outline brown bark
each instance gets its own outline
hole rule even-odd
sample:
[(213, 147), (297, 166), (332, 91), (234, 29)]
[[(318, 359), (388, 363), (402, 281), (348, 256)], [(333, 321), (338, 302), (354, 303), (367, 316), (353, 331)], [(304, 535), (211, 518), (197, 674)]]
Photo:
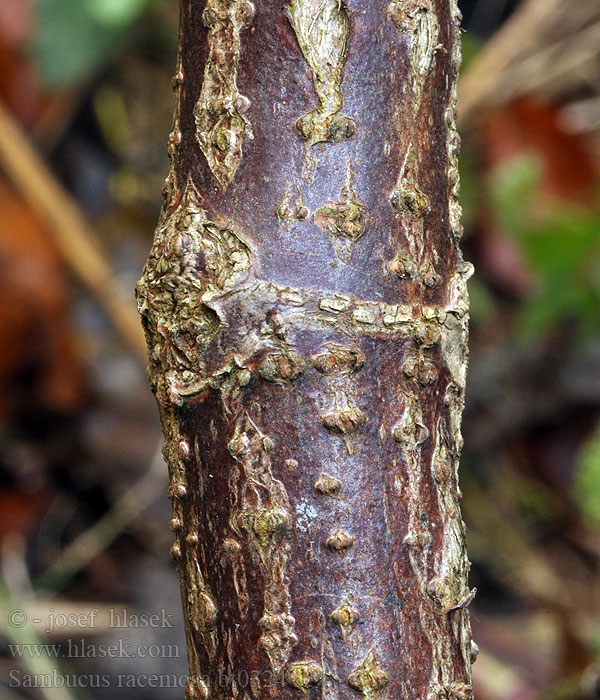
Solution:
[(471, 269), (460, 256), (455, 85), (459, 61), (458, 12), (453, 0), (263, 0), (255, 6), (246, 0), (181, 0), (181, 26), (175, 121), (169, 144), (171, 162), (162, 217), (138, 292), (149, 348), (149, 376), (161, 410), (169, 468), (175, 544), (185, 615), (191, 677), (186, 697), (255, 700), (299, 698), (305, 693), (326, 698), (470, 698), (472, 646), (467, 608), (470, 598), (457, 477), (466, 357), (467, 279)]

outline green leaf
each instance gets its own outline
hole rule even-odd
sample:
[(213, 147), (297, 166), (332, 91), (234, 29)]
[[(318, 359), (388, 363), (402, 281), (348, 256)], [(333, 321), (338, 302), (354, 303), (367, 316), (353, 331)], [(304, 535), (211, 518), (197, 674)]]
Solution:
[(542, 164), (539, 159), (532, 155), (522, 154), (512, 159), (495, 170), (490, 177), (490, 194), (495, 213), (504, 228), (511, 232), (516, 233), (520, 232), (524, 223), (528, 221), (527, 211), (530, 207), (535, 192), (540, 180), (542, 172)]
[(598, 222), (587, 213), (565, 210), (560, 214), (539, 226), (528, 231), (524, 228), (518, 239), (528, 260), (538, 277), (538, 290), (523, 303), (518, 315), (517, 324), (518, 333), (527, 339), (538, 336), (551, 329), (558, 322), (568, 319), (574, 319), (579, 322), (580, 329), (590, 332), (598, 329), (598, 317), (597, 310), (600, 299), (594, 273), (599, 261)]
[(541, 199), (539, 191), (539, 182), (541, 171), (540, 161), (534, 157), (521, 154), (501, 167), (489, 178), (490, 196), (496, 218), (500, 221), (503, 228), (517, 242), (535, 277), (536, 289), (520, 306), (517, 312), (515, 328), (518, 338), (530, 342), (566, 320), (576, 320), (578, 333), (590, 333), (600, 331), (600, 318), (596, 312), (600, 301), (600, 240), (598, 236), (600, 225), (597, 214), (556, 200)]
[(472, 33), (464, 31), (462, 34), (462, 71), (465, 72), (470, 66), (478, 55), (484, 43), (479, 37)]
[(89, 6), (90, 16), (102, 24), (112, 27), (124, 27), (134, 21), (144, 10), (148, 0), (86, 0)]
[(50, 88), (64, 87), (88, 80), (101, 70), (118, 55), (132, 33), (134, 25), (148, 5), (150, 0), (35, 0), (35, 26), (32, 51), (44, 82)]
[(477, 160), (474, 152), (467, 144), (462, 148), (459, 158), (460, 186), (460, 203), (463, 212), (462, 221), (464, 227), (467, 228), (475, 222), (479, 209), (481, 201), (481, 191), (479, 171)]
[(573, 486), (574, 495), (584, 517), (594, 525), (600, 525), (600, 426), (598, 426), (592, 437), (580, 450)]

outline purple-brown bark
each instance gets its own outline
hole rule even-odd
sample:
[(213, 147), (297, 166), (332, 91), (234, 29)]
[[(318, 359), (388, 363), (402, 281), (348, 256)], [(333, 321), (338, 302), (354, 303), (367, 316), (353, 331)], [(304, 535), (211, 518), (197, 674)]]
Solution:
[(467, 311), (466, 282), (471, 269), (460, 256), (455, 85), (459, 61), (458, 13), (453, 0), (261, 0), (182, 0), (176, 114), (169, 147), (171, 163), (161, 220), (138, 291), (149, 347), (149, 375), (161, 410), (169, 466), (175, 542), (171, 551), (179, 566), (190, 662), (189, 698), (261, 700), (303, 697), (430, 700), (470, 698), (472, 646), (467, 606), (471, 599), (457, 479), (466, 359)]

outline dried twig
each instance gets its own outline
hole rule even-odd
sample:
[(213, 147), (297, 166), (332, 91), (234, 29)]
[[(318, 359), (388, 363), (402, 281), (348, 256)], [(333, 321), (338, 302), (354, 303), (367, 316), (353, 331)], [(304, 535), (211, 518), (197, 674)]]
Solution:
[[(2, 553), (0, 579), (0, 630), (10, 644), (36, 650), (29, 655), (26, 650), (19, 658), (13, 657), (33, 679), (47, 679), (34, 687), (39, 688), (40, 696), (44, 700), (76, 700), (66, 682), (61, 688), (46, 680), (51, 679), (55, 674), (62, 675), (60, 659), (51, 658), (31, 624), (22, 624), (23, 618), (14, 619), (14, 614), (23, 612), (21, 608), (32, 600), (27, 596), (24, 600), (15, 595), (12, 579), (20, 580), (22, 573), (25, 569), (24, 556), (24, 547), (16, 546), (4, 546)], [(85, 690), (77, 696), (83, 700), (92, 700)]]
[(592, 42), (598, 31), (593, 26), (600, 18), (600, 8), (596, 2), (574, 0), (526, 0), (523, 4), (486, 45), (471, 66), (464, 73), (459, 82), (459, 123), (463, 128), (484, 111), (522, 92), (534, 90), (547, 83), (547, 73), (550, 68), (553, 75), (573, 70), (593, 58), (597, 52), (597, 43)]
[(53, 175), (28, 140), (4, 104), (0, 100), (0, 165), (32, 208), (46, 225), (60, 253), (69, 266), (102, 306), (125, 342), (132, 348), (137, 356), (145, 360), (146, 354), (145, 344), (136, 314), (132, 292), (121, 289), (108, 261), (97, 243), (94, 232), (86, 221), (78, 206)]
[(111, 509), (92, 526), (64, 548), (55, 560), (35, 583), (35, 589), (50, 592), (57, 592), (79, 571), (114, 541), (118, 535), (150, 505), (161, 491), (159, 485), (165, 481), (164, 465), (161, 440), (149, 467), (142, 477), (115, 502)]

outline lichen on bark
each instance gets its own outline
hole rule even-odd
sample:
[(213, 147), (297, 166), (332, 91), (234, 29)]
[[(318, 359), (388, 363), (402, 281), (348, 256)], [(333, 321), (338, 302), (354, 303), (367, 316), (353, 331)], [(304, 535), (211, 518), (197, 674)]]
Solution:
[[(467, 606), (471, 601), (457, 471), (462, 443), (460, 420), (464, 400), (468, 321), (467, 280), (473, 270), (461, 257), (454, 85), (460, 60), (458, 13), (454, 0), (374, 0), (366, 5), (350, 0), (264, 0), (255, 8), (243, 0), (181, 0), (181, 35), (175, 85), (177, 97), (163, 210), (137, 294), (149, 349), (148, 375), (159, 405), (165, 437), (174, 542), (171, 553), (178, 566), (186, 626), (190, 675), (186, 697), (219, 700), (290, 700), (303, 697), (429, 700), (467, 700), (472, 696), (470, 666), (473, 653)], [(316, 154), (307, 178), (307, 149)]]

